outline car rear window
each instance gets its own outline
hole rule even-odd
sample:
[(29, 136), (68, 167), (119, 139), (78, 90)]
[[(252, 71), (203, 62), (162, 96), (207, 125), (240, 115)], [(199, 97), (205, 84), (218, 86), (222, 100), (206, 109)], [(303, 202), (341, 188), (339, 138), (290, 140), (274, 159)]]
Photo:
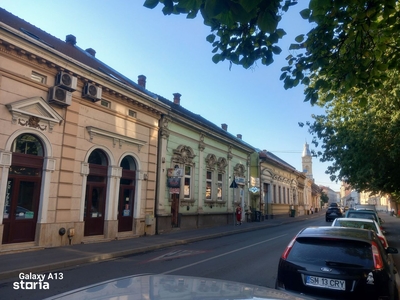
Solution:
[(367, 223), (356, 221), (338, 220), (335, 221), (335, 226), (342, 227), (360, 228), (361, 229), (373, 230), (373, 231), (377, 232), (377, 229), (374, 223)]
[(375, 216), (374, 214), (364, 213), (363, 213), (352, 212), (347, 215), (348, 218), (360, 218), (369, 219), (377, 221)]
[(289, 254), (288, 261), (296, 263), (306, 263), (322, 265), (326, 265), (327, 262), (343, 266), (354, 267), (373, 268), (373, 260), (371, 246), (369, 243), (359, 241), (321, 238), (298, 238), (294, 244), (292, 249)]

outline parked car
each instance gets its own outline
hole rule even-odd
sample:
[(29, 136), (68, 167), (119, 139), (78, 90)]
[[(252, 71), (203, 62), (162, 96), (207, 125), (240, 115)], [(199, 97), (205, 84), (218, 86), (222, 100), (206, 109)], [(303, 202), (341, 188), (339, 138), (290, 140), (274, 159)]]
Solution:
[(350, 210), (346, 212), (345, 217), (348, 218), (358, 218), (371, 219), (376, 221), (382, 230), (383, 228), (383, 222), (381, 218), (379, 217), (377, 212), (372, 210), (366, 209), (356, 209), (354, 210)]
[(392, 260), (388, 258), (388, 253), (398, 253), (397, 249), (392, 247), (385, 249), (374, 231), (354, 228), (324, 226), (322, 227), (310, 227), (303, 229), (297, 234), (284, 251), (279, 262), (276, 283), (276, 289), (300, 293), (311, 298), (324, 299), (398, 299), (395, 276), (395, 270)]
[(386, 248), (388, 247), (388, 243), (383, 231), (380, 228), (380, 227), (375, 220), (358, 218), (336, 218), (333, 222), (331, 226), (342, 227), (360, 228), (361, 229), (371, 230), (375, 231), (375, 232), (382, 243), (385, 249)]
[(336, 218), (344, 216), (343, 215), (343, 210), (336, 204), (338, 203), (331, 203), (326, 212), (325, 217), (326, 222), (332, 221)]
[(376, 211), (376, 206), (371, 204), (356, 204), (355, 207), (355, 209), (368, 209)]

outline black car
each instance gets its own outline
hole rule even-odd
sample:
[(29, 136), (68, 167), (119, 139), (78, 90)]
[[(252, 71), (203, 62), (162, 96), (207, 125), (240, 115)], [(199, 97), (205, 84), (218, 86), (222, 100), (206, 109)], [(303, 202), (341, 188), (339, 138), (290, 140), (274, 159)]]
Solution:
[(335, 219), (343, 216), (343, 212), (341, 208), (336, 204), (338, 203), (331, 203), (326, 212), (325, 218), (326, 222), (331, 221), (332, 221)]
[(300, 293), (311, 298), (322, 299), (398, 299), (395, 277), (395, 268), (387, 253), (397, 253), (397, 248), (389, 247), (385, 250), (375, 232), (358, 228), (330, 227), (309, 227), (301, 230), (289, 244), (281, 256), (279, 263), (276, 284), (276, 289)]

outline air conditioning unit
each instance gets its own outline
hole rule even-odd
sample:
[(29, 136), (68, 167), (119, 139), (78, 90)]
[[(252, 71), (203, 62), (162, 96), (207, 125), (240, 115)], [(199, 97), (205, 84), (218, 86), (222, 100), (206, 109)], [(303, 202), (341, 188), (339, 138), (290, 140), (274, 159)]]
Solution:
[(77, 78), (67, 73), (63, 72), (59, 72), (56, 77), (55, 84), (55, 86), (57, 86), (72, 92), (76, 90), (77, 86)]
[(82, 97), (90, 99), (95, 102), (100, 100), (102, 95), (102, 89), (93, 84), (89, 83), (86, 83), (82, 91)]
[(62, 106), (70, 106), (72, 102), (72, 93), (64, 89), (57, 86), (49, 88), (49, 94), (48, 101), (49, 103), (53, 103)]

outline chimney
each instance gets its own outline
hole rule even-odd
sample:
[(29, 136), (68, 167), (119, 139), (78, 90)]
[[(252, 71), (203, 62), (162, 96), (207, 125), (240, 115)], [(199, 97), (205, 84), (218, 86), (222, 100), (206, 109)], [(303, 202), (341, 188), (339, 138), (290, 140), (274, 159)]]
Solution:
[(222, 129), (226, 131), (227, 131), (228, 125), (224, 123), (225, 124), (221, 124)]
[(242, 134), (237, 134), (237, 138), (242, 140)]
[(89, 48), (85, 50), (87, 52), (93, 56), (94, 57), (95, 57), (96, 51), (94, 50), (95, 49)]
[(179, 105), (180, 105), (180, 100), (181, 94), (179, 93), (175, 93), (173, 94), (174, 96), (173, 103)]
[(71, 35), (67, 35), (66, 38), (65, 42), (68, 44), (73, 45), (77, 44), (76, 43), (76, 37), (74, 35), (70, 34)]
[(146, 88), (146, 76), (142, 75), (139, 75), (138, 78), (138, 85), (144, 88)]

